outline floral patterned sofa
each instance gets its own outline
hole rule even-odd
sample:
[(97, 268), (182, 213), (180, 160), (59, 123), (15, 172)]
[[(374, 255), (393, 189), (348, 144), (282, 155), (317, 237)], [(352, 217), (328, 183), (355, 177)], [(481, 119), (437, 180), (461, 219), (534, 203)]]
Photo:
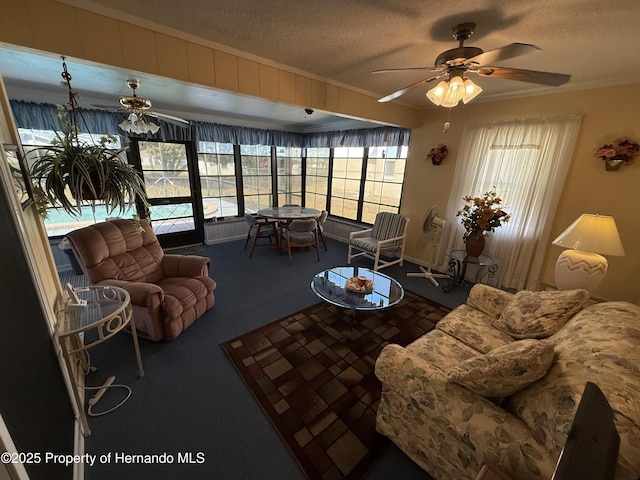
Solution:
[(626, 302), (604, 302), (587, 306), (588, 294), (585, 290), (508, 293), (479, 283), (472, 288), (468, 300), (441, 320), (436, 328), (404, 348), (394, 344), (387, 345), (377, 360), (375, 370), (383, 385), (377, 414), (377, 430), (390, 438), (411, 458), (437, 480), (475, 479), (483, 463), (495, 466), (515, 480), (550, 480), (587, 380), (601, 388), (615, 412), (614, 419), (620, 438), (620, 445), (616, 479), (640, 479), (640, 307)]

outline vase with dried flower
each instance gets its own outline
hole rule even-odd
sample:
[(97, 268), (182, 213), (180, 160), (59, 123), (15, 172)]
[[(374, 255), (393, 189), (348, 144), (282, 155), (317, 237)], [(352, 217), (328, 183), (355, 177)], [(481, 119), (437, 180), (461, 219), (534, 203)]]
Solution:
[(457, 216), (461, 216), (461, 222), (465, 229), (464, 239), (467, 255), (471, 257), (479, 257), (484, 249), (485, 245), (485, 237), (503, 224), (509, 221), (511, 216), (502, 209), (502, 200), (497, 194), (495, 187), (479, 197), (474, 197), (468, 196), (462, 197), (466, 204), (457, 212)]

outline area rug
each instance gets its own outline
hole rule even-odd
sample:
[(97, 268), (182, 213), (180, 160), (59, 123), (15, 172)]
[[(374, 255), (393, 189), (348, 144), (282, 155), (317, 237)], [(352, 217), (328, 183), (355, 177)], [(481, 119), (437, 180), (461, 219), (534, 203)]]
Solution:
[(345, 311), (335, 306), (322, 302), (223, 343), (222, 348), (309, 479), (361, 478), (385, 450), (389, 441), (375, 431), (375, 416), (382, 386), (374, 375), (374, 364), (383, 347), (390, 343), (405, 345), (432, 329), (450, 309), (406, 290), (402, 303), (383, 311), (361, 313), (352, 329)]

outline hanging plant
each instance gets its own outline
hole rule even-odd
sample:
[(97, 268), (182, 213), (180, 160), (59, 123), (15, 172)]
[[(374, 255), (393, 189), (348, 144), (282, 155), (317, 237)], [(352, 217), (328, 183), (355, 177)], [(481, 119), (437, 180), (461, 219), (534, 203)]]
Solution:
[(35, 148), (28, 153), (36, 158), (29, 170), (36, 190), (53, 206), (59, 206), (72, 216), (79, 217), (82, 213), (83, 202), (89, 201), (93, 210), (98, 200), (104, 205), (107, 213), (115, 212), (124, 213), (139, 197), (144, 205), (148, 205), (146, 194), (141, 176), (134, 167), (126, 162), (123, 157), (124, 148), (113, 150), (106, 146), (117, 139), (111, 135), (102, 136), (97, 143), (93, 143), (81, 141), (78, 136), (78, 116), (83, 120), (73, 91), (70, 84), (71, 76), (67, 71), (63, 57), (63, 83), (69, 89), (69, 102), (66, 108), (59, 105), (58, 117), (62, 133), (57, 132), (51, 146)]

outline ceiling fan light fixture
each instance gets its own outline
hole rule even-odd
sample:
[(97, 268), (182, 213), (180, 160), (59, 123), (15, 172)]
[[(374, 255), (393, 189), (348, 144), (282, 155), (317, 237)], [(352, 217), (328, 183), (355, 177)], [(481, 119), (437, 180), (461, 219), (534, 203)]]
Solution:
[(453, 107), (457, 105), (462, 98), (464, 93), (464, 84), (462, 78), (459, 76), (454, 76), (449, 80), (448, 89), (445, 93), (440, 105), (444, 107)]
[(124, 121), (119, 124), (119, 126), (123, 131), (131, 133), (140, 134), (150, 133), (153, 134), (157, 133), (160, 127), (152, 122), (147, 122), (142, 115), (138, 116), (133, 111)]
[(426, 94), (427, 98), (436, 105), (440, 105), (445, 93), (448, 89), (448, 85), (447, 81), (443, 81), (439, 82), (435, 87), (429, 90)]
[(478, 86), (469, 79), (465, 79), (461, 76), (455, 75), (448, 81), (442, 81), (435, 87), (428, 91), (426, 95), (428, 99), (436, 105), (450, 108), (456, 106), (461, 100), (466, 104), (482, 92), (482, 88)]
[(482, 92), (484, 90), (479, 86), (477, 85), (468, 78), (464, 80), (464, 93), (462, 99), (464, 104), (466, 104)]
[(142, 121), (144, 124), (144, 128), (151, 133), (154, 134), (158, 132), (160, 128), (159, 126), (151, 122), (145, 122), (144, 120)]

